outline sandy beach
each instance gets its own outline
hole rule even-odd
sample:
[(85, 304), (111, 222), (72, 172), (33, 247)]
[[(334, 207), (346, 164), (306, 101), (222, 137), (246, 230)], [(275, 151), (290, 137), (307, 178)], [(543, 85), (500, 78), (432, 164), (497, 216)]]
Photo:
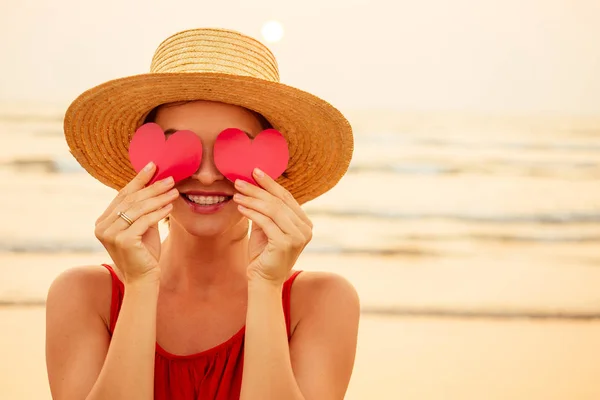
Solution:
[[(600, 398), (599, 366), (600, 352), (600, 322), (514, 321), (469, 320), (436, 318), (398, 318), (363, 316), (361, 324), (355, 370), (346, 398), (350, 400), (424, 400), (504, 400), (508, 399), (523, 400), (535, 399), (554, 400), (594, 400)], [(44, 361), (44, 311), (41, 306), (27, 307), (0, 307), (0, 377), (0, 394), (3, 399), (25, 399), (50, 400)]]

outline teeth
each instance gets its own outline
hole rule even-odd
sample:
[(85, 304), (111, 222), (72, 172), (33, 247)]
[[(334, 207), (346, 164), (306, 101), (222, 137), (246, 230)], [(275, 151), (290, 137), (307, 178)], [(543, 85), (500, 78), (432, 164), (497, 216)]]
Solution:
[(187, 198), (191, 201), (198, 204), (203, 205), (212, 205), (224, 202), (227, 198), (224, 196), (203, 196), (191, 195), (187, 195)]

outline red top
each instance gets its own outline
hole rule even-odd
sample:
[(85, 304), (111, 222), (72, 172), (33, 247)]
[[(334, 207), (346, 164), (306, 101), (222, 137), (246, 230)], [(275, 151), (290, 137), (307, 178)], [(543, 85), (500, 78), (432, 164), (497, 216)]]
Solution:
[[(214, 347), (196, 354), (186, 355), (175, 355), (167, 352), (156, 342), (155, 365), (155, 383), (154, 396), (156, 400), (186, 399), (202, 400), (206, 399), (217, 400), (224, 400), (239, 399), (241, 386), (244, 348), (245, 325), (236, 334), (226, 341)], [(124, 286), (110, 265), (103, 264), (110, 272), (112, 279), (112, 295), (110, 317), (110, 333), (113, 333), (123, 299)], [(292, 284), (296, 277), (301, 271), (297, 271), (284, 283), (282, 299), (289, 341), (290, 335), (290, 293)]]

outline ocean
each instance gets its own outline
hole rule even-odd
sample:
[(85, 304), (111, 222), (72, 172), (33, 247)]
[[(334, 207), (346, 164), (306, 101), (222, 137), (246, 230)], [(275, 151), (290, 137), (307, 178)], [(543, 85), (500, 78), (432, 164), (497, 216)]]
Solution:
[[(373, 270), (372, 279), (381, 284), (373, 290), (389, 293), (389, 301), (378, 301), (372, 312), (446, 313), (496, 315), (550, 315), (589, 318), (600, 313), (600, 296), (596, 296), (592, 283), (600, 283), (600, 276), (596, 271), (600, 263), (600, 119), (521, 116), (516, 117), (425, 113), (404, 114), (379, 110), (348, 113), (355, 130), (355, 154), (348, 173), (333, 190), (304, 206), (315, 225), (313, 240), (305, 250), (308, 268), (341, 270), (353, 276), (351, 271)], [(94, 222), (116, 193), (88, 176), (69, 154), (62, 134), (62, 113), (24, 110), (0, 115), (0, 172), (2, 223), (0, 227), (0, 253), (19, 256), (25, 266), (28, 255), (38, 260), (44, 256), (102, 254), (103, 248), (93, 235)], [(389, 289), (389, 282), (397, 282), (397, 289)], [(13, 301), (5, 293), (3, 301)]]

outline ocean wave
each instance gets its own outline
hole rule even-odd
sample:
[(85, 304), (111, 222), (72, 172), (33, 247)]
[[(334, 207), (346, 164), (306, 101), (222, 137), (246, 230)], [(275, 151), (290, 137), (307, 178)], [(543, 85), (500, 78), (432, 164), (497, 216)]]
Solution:
[(43, 122), (62, 123), (64, 120), (64, 114), (52, 113), (29, 113), (25, 112), (21, 113), (8, 113), (0, 112), (0, 122), (19, 123), (30, 123)]
[(381, 164), (359, 163), (354, 162), (350, 164), (349, 173), (372, 172), (379, 172), (406, 175), (435, 175), (456, 174), (462, 172), (459, 168), (439, 164), (399, 163), (387, 163)]
[(428, 318), (469, 319), (498, 320), (561, 320), (584, 321), (600, 321), (600, 310), (595, 312), (557, 311), (523, 310), (483, 309), (476, 310), (470, 309), (448, 308), (420, 307), (400, 307), (392, 306), (386, 307), (370, 306), (366, 306), (361, 309), (362, 313), (366, 315), (374, 315), (399, 317)]
[[(104, 248), (100, 243), (91, 240), (85, 241), (75, 241), (69, 242), (49, 239), (17, 240), (0, 239), (0, 252), (15, 253), (42, 254), (71, 253), (83, 253), (87, 254), (92, 253), (104, 252)], [(304, 251), (307, 253), (322, 254), (367, 255), (378, 256), (432, 256), (437, 255), (439, 253), (416, 248), (412, 246), (400, 246), (392, 248), (370, 247), (360, 247), (330, 244), (321, 244), (313, 242), (308, 245)]]
[[(482, 130), (480, 134), (472, 133), (466, 136), (471, 137), (478, 136), (482, 140), (463, 140), (459, 137), (448, 137), (444, 134), (444, 130), (449, 128), (439, 127), (439, 134), (424, 134), (418, 131), (403, 130), (393, 131), (358, 131), (354, 133), (355, 147), (359, 149), (365, 147), (393, 146), (401, 150), (409, 146), (441, 148), (468, 150), (520, 150), (582, 152), (600, 152), (600, 129), (586, 133), (587, 140), (583, 142), (579, 139), (575, 141), (568, 141), (573, 135), (549, 133), (540, 132), (537, 136), (545, 138), (544, 142), (539, 140), (534, 141), (514, 139), (514, 141), (493, 139), (494, 137)], [(63, 115), (49, 114), (32, 115), (26, 114), (4, 115), (0, 112), (0, 122), (14, 122), (30, 124), (40, 122), (57, 122), (56, 127), (35, 128), (29, 134), (39, 137), (63, 137), (64, 133), (61, 126)], [(527, 137), (530, 133), (523, 132), (523, 138)], [(9, 130), (5, 134), (13, 134)]]
[(524, 223), (553, 224), (600, 223), (600, 212), (575, 212), (553, 213), (507, 214), (445, 213), (405, 213), (393, 211), (367, 210), (347, 210), (316, 208), (307, 209), (311, 216), (324, 216), (342, 218), (367, 218), (393, 220), (446, 220), (463, 222), (482, 223), (499, 223), (503, 224)]
[[(382, 162), (374, 162), (366, 160), (356, 160), (351, 163), (348, 172), (350, 174), (367, 172), (372, 173), (386, 173), (398, 175), (421, 175), (434, 176), (445, 175), (478, 174), (491, 175), (505, 173), (505, 169), (514, 169), (516, 173), (526, 176), (549, 176), (553, 177), (568, 176), (572, 179), (578, 178), (583, 179), (597, 179), (600, 174), (600, 163), (590, 162), (551, 162), (513, 161), (506, 160), (488, 161), (484, 163), (456, 164), (446, 164), (442, 161), (438, 162), (398, 162), (394, 161)], [(17, 171), (28, 171), (33, 170), (48, 173), (62, 173), (66, 174), (84, 172), (84, 170), (73, 157), (59, 157), (29, 158), (17, 158), (4, 163), (3, 166), (11, 168)]]
[(553, 150), (557, 150), (569, 152), (600, 152), (600, 144), (592, 143), (576, 144), (560, 143), (543, 143), (521, 142), (504, 142), (478, 143), (458, 141), (451, 141), (435, 139), (415, 139), (412, 143), (429, 147), (434, 147), (455, 148), (466, 149), (489, 150), (500, 149), (517, 150), (543, 150), (548, 151)]
[(423, 242), (437, 242), (460, 241), (479, 241), (513, 243), (525, 243), (529, 242), (534, 243), (590, 243), (600, 242), (600, 235), (582, 235), (550, 234), (531, 234), (527, 235), (519, 234), (505, 234), (493, 233), (489, 234), (479, 233), (466, 233), (468, 234), (430, 235), (408, 235), (400, 238), (408, 240)]
[(547, 143), (525, 142), (479, 142), (455, 141), (435, 139), (416, 138), (409, 142), (413, 145), (418, 145), (426, 147), (458, 148), (462, 149), (479, 150), (499, 150), (503, 149), (512, 150), (536, 150), (555, 151), (557, 150), (569, 152), (596, 152), (600, 151), (600, 144), (594, 143), (571, 144), (567, 143)]
[(98, 242), (88, 241), (75, 241), (67, 242), (49, 239), (48, 240), (40, 239), (34, 239), (32, 240), (24, 241), (10, 240), (0, 240), (0, 252), (15, 253), (42, 254), (69, 253), (83, 253), (87, 254), (92, 253), (96, 253), (104, 251), (104, 247)]
[[(571, 143), (567, 141), (565, 137), (555, 138), (558, 140), (553, 140), (549, 136), (545, 142), (520, 140), (510, 141), (502, 141), (494, 140), (488, 137), (481, 141), (470, 141), (466, 140), (442, 138), (433, 136), (424, 136), (416, 133), (392, 132), (372, 133), (364, 133), (355, 135), (355, 140), (357, 147), (373, 145), (393, 146), (396, 145), (400, 148), (408, 145), (413, 146), (452, 148), (483, 150), (505, 149), (514, 150), (545, 150), (554, 151), (559, 150), (569, 152), (595, 152), (600, 151), (600, 145), (599, 140), (595, 140), (584, 143)], [(600, 136), (600, 132), (596, 132), (597, 136), (593, 138), (596, 139)], [(485, 137), (485, 132), (481, 132), (481, 137)]]
[(51, 158), (24, 158), (14, 159), (1, 165), (5, 167), (11, 168), (19, 172), (22, 171), (37, 171), (45, 173), (54, 173), (63, 174), (84, 172), (85, 170), (81, 166), (74, 158), (62, 157), (55, 157)]
[(454, 165), (445, 165), (441, 163), (383, 163), (376, 164), (364, 163), (352, 163), (348, 173), (374, 172), (389, 173), (401, 175), (455, 175), (468, 174), (489, 175), (508, 174), (508, 169), (512, 169), (514, 174), (525, 176), (548, 176), (552, 177), (569, 176), (569, 178), (596, 179), (600, 176), (600, 164), (592, 162), (552, 163), (514, 161), (488, 161), (488, 162)]
[[(342, 243), (322, 243), (318, 238), (309, 244), (304, 251), (311, 254), (363, 255), (368, 256), (393, 257), (399, 256), (406, 257), (410, 256), (419, 257), (437, 257), (449, 255), (429, 246), (434, 244), (453, 241), (470, 242), (482, 241), (504, 243), (552, 243), (556, 244), (585, 243), (600, 243), (600, 235), (533, 234), (529, 235), (515, 234), (464, 234), (394, 235), (394, 242), (403, 244), (382, 246), (378, 241), (373, 242), (372, 246), (365, 244), (358, 246)], [(11, 253), (46, 254), (71, 253), (86, 254), (104, 252), (105, 250), (99, 242), (92, 240), (68, 241), (51, 239), (38, 238), (30, 240), (20, 240), (0, 239), (0, 252)]]

